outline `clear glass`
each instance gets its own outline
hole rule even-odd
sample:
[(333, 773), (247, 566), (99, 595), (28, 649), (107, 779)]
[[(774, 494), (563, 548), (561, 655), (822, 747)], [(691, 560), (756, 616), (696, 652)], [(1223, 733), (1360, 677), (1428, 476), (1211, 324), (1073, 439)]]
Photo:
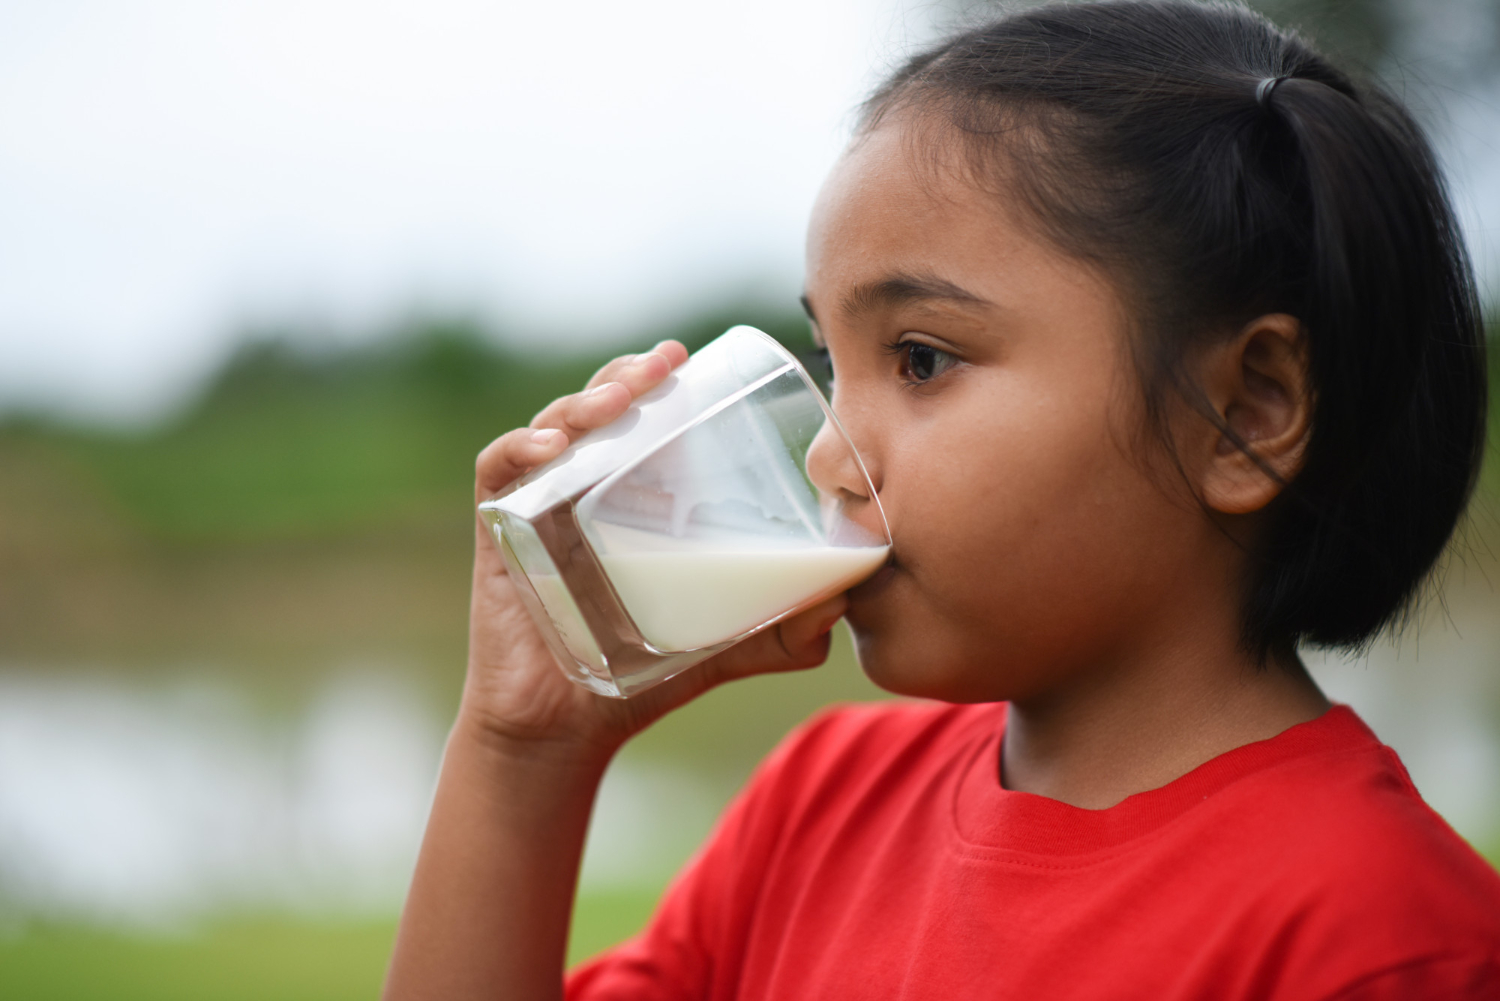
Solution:
[[(567, 677), (602, 695), (624, 698), (664, 681), (746, 637), (853, 585), (885, 563), (890, 535), (864, 466), (826, 401), (796, 359), (771, 337), (740, 325), (701, 349), (661, 385), (638, 399), (620, 419), (579, 439), (553, 461), (531, 472), (479, 508), (534, 619)], [(863, 478), (863, 491), (821, 491), (808, 474), (810, 454), (819, 467)], [(859, 505), (857, 522), (845, 499)]]

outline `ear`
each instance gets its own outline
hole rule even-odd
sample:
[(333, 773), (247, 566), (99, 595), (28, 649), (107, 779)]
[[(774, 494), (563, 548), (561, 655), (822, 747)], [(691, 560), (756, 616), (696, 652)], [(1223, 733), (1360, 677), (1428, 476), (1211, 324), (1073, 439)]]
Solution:
[(1209, 351), (1200, 382), (1226, 433), (1216, 427), (1201, 481), (1202, 499), (1209, 507), (1224, 514), (1246, 514), (1265, 508), (1301, 468), (1311, 427), (1312, 405), (1306, 339), (1299, 321), (1288, 314), (1263, 315), (1245, 326), (1233, 340)]

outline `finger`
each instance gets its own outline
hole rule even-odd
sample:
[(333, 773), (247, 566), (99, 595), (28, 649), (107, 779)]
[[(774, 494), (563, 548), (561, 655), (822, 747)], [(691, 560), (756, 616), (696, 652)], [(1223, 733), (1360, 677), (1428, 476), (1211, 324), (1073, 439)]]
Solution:
[(662, 382), (671, 372), (673, 366), (666, 356), (653, 350), (636, 356), (634, 360), (616, 373), (613, 381), (623, 384), (631, 391), (633, 397), (638, 396)]
[(567, 434), (570, 440), (575, 440), (588, 431), (609, 423), (623, 414), (633, 399), (633, 394), (621, 382), (608, 382), (579, 393), (556, 399), (535, 416), (530, 426), (535, 429), (550, 428), (560, 430)]
[(480, 452), (476, 460), (476, 496), (482, 500), (498, 492), (529, 469), (548, 461), (562, 452), (569, 442), (569, 436), (561, 430), (521, 428), (512, 431), (497, 439)]
[(609, 382), (619, 381), (621, 374), (636, 365), (651, 352), (623, 355), (612, 359), (599, 369), (586, 383), (585, 390), (594, 388)]
[(748, 639), (631, 699), (613, 704), (624, 733), (636, 732), (660, 716), (727, 681), (756, 674), (781, 672), (811, 668), (825, 662), (831, 645), (830, 632), (847, 608), (847, 599), (842, 593)]
[(650, 352), (615, 359), (600, 370), (584, 392), (561, 398), (548, 405), (531, 421), (532, 428), (551, 427), (565, 431), (574, 440), (585, 432), (604, 425), (620, 416), (632, 400), (658, 385), (687, 358), (686, 348), (676, 341), (664, 341)]
[(678, 341), (669, 338), (657, 344), (651, 351), (665, 356), (674, 370), (688, 360), (689, 353), (686, 347)]
[(804, 669), (817, 666), (826, 660), (830, 646), (829, 634), (848, 607), (847, 596), (840, 593), (723, 652), (705, 663), (714, 684), (747, 675)]
[[(497, 492), (527, 470), (554, 458), (573, 440), (590, 430), (604, 425), (620, 416), (633, 398), (657, 384), (689, 357), (686, 348), (674, 339), (659, 343), (651, 352), (616, 359), (602, 368), (585, 392), (559, 399), (540, 412), (529, 427), (508, 433), (486, 447), (476, 461), (476, 492), (482, 499)], [(618, 379), (599, 382), (600, 376), (613, 373)]]
[(814, 664), (821, 663), (826, 654), (827, 638), (832, 629), (848, 610), (849, 602), (846, 593), (841, 592), (778, 624), (776, 632), (780, 645), (790, 661), (798, 665), (814, 666), (806, 664), (809, 654), (819, 650), (824, 652)]
[(648, 352), (617, 357), (604, 365), (589, 381), (585, 388), (591, 388), (612, 381), (621, 381), (622, 374), (651, 354), (659, 355), (667, 361), (667, 371), (670, 372), (688, 359), (687, 349), (677, 340), (666, 340), (659, 343)]

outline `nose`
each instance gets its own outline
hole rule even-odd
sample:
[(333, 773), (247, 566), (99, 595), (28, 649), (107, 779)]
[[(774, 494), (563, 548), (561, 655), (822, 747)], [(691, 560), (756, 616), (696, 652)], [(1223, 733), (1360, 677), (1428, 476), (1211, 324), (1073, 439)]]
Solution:
[[(880, 516), (876, 513), (872, 493), (878, 494), (881, 482), (879, 468), (869, 451), (858, 456), (832, 419), (825, 421), (809, 447), (806, 464), (808, 478), (824, 497), (842, 503), (846, 517), (857, 522), (872, 521), (867, 527), (878, 534), (883, 534)], [(869, 475), (868, 481), (861, 469), (861, 458)]]

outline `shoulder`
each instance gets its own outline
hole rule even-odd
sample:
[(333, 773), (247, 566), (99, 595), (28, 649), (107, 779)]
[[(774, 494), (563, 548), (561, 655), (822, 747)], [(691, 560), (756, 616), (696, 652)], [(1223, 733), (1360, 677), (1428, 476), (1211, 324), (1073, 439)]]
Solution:
[[(1378, 893), (1426, 891), (1421, 877), (1464, 876), (1463, 882), (1493, 904), (1500, 904), (1500, 876), (1422, 799), (1395, 752), (1383, 744), (1347, 709), (1342, 710), (1350, 729), (1358, 727), (1356, 739), (1330, 743), (1326, 749), (1298, 756), (1252, 775), (1224, 791), (1242, 807), (1248, 824), (1243, 836), (1262, 839), (1277, 857), (1264, 860), (1274, 871), (1361, 884)], [(1371, 878), (1373, 874), (1389, 874), (1389, 878)]]
[(1490, 946), (1500, 950), (1500, 874), (1422, 800), (1393, 751), (1383, 746), (1363, 760), (1347, 761), (1347, 771), (1312, 782), (1313, 775), (1298, 776), (1290, 791), (1298, 798), (1297, 809), (1292, 815), (1301, 821), (1291, 835), (1285, 864), (1311, 882), (1336, 884), (1349, 916), (1381, 914), (1402, 917), (1402, 925), (1424, 924), (1429, 928), (1479, 932)]
[(1223, 876), (1252, 881), (1256, 890), (1242, 900), (1276, 901), (1277, 922), (1300, 928), (1299, 939), (1315, 950), (1306, 958), (1354, 949), (1371, 958), (1411, 968), (1464, 955), (1500, 955), (1500, 876), (1422, 800), (1393, 750), (1381, 744), (1348, 709), (1342, 709), (1343, 720), (1329, 721), (1348, 730), (1347, 738), (1257, 771), (1225, 788), (1213, 809), (1234, 823), (1210, 825), (1216, 834), (1199, 842), (1204, 851), (1228, 860)]

